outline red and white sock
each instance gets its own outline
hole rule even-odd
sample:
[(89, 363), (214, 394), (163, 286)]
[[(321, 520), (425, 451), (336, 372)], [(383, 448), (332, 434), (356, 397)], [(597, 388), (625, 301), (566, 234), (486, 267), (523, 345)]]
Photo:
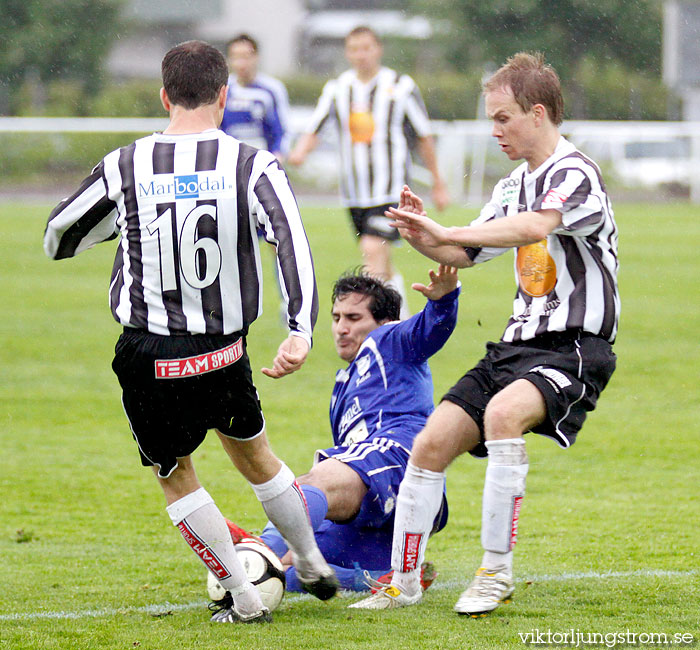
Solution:
[(392, 550), (392, 567), (395, 571), (391, 583), (405, 593), (412, 595), (420, 591), (420, 568), (424, 559), (426, 544), (442, 501), (445, 476), (444, 472), (435, 472), (417, 467), (409, 461), (405, 475), (401, 483), (397, 499)]
[(525, 492), (525, 484), (529, 466), (524, 440), (520, 438), (512, 439), (485, 441), (488, 452), (488, 460), (483, 497), (481, 540), (485, 553), (482, 565), (489, 570), (501, 570), (512, 571), (512, 551), (516, 543), (520, 510)]
[(166, 509), (172, 521), (190, 547), (224, 588), (231, 593), (237, 611), (246, 616), (260, 611), (263, 605), (257, 590), (248, 580), (244, 569), (237, 556), (226, 521), (211, 497), (203, 487), (169, 504)]

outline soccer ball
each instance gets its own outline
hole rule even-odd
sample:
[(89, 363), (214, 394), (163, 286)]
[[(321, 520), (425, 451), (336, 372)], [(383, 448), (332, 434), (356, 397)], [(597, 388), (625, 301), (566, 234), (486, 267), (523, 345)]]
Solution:
[[(250, 582), (258, 588), (263, 603), (271, 612), (278, 607), (283, 597), (286, 583), (283, 565), (277, 556), (266, 546), (256, 541), (245, 539), (235, 545), (236, 552)], [(208, 572), (207, 589), (209, 597), (216, 602), (223, 599), (227, 593), (212, 573)]]

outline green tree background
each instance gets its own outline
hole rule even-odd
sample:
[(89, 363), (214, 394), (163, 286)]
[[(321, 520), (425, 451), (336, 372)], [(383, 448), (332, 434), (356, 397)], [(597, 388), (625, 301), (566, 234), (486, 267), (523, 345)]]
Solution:
[[(662, 119), (678, 117), (678, 103), (661, 81), (662, 23), (663, 0), (495, 0), (485, 3), (480, 0), (407, 0), (399, 5), (409, 13), (422, 13), (435, 24), (435, 35), (429, 42), (397, 37), (385, 37), (385, 63), (416, 77), (433, 119), (468, 119), (476, 117), (482, 75), (519, 50), (541, 50), (561, 75), (569, 119)], [(157, 95), (159, 80), (111, 81), (105, 72), (104, 63), (115, 40), (130, 28), (120, 17), (123, 0), (0, 0), (0, 114), (136, 116), (163, 115)], [(292, 104), (314, 105), (325, 79), (302, 72), (286, 79)]]
[(411, 9), (431, 18), (437, 25), (445, 59), (455, 70), (463, 71), (498, 67), (511, 55), (519, 51), (541, 51), (558, 72), (568, 96), (570, 118), (586, 118), (596, 115), (596, 93), (586, 93), (587, 88), (594, 89), (598, 78), (601, 86), (617, 86), (617, 94), (625, 93), (638, 117), (644, 117), (639, 97), (635, 97), (634, 84), (644, 89), (651, 84), (657, 86), (666, 96), (660, 80), (661, 68), (663, 5), (661, 0), (490, 0), (448, 0), (436, 3), (431, 0), (410, 0)]
[(104, 82), (103, 65), (113, 42), (119, 33), (121, 0), (0, 0), (0, 113), (6, 113), (13, 109), (17, 99), (26, 84), (64, 79), (74, 80), (86, 96), (94, 95)]

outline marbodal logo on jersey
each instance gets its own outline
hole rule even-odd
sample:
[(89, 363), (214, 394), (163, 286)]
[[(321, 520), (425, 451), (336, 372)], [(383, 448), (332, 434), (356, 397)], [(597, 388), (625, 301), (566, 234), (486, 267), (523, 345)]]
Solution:
[(184, 176), (174, 176), (174, 192), (176, 198), (195, 198), (199, 197), (199, 179), (197, 175), (188, 175)]
[(209, 194), (222, 192), (233, 188), (233, 183), (227, 183), (224, 175), (216, 176), (211, 176), (203, 174), (193, 174), (189, 175), (177, 175), (172, 177), (172, 181), (158, 182), (154, 180), (149, 183), (138, 183), (138, 190), (139, 198), (172, 196), (176, 199), (195, 198)]

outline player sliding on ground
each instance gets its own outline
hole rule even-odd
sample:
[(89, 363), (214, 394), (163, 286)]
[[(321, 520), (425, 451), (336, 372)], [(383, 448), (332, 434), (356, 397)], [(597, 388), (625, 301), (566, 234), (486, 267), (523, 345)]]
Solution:
[(397, 503), (392, 560), (394, 575), (390, 586), (350, 607), (379, 610), (416, 604), (421, 600), (419, 569), (434, 518), (440, 507), (446, 467), (462, 453), (488, 457), (483, 497), (481, 539), (485, 554), (474, 579), (453, 608), (460, 614), (480, 616), (509, 599), (514, 590), (512, 557), (529, 464), (523, 434), (532, 431), (551, 437), (563, 448), (569, 448), (616, 367), (612, 344), (616, 337), (620, 305), (617, 287), (617, 229), (598, 167), (558, 133), (564, 114), (559, 78), (540, 55), (516, 54), (484, 85), (486, 110), (499, 146), (510, 159), (525, 161), (495, 187), (491, 200), (471, 226), (446, 228), (426, 217), (421, 200), (406, 187), (398, 208), (390, 211), (404, 239), (433, 261), (469, 268), (514, 248), (517, 289), (512, 315), (499, 343), (487, 343), (487, 355), (449, 390), (415, 441)]
[[(336, 446), (316, 452), (316, 462), (308, 473), (297, 479), (305, 496), (317, 542), (325, 558), (334, 569), (342, 587), (351, 590), (366, 590), (391, 569), (391, 549), (396, 499), (414, 439), (433, 410), (433, 384), (427, 360), (442, 348), (456, 325), (459, 289), (456, 269), (441, 264), (437, 272), (431, 271), (429, 285), (414, 284), (413, 288), (429, 299), (425, 308), (405, 321), (399, 321), (401, 299), (398, 292), (385, 283), (366, 274), (341, 276), (333, 288), (332, 328), (337, 354), (349, 365), (337, 372), (330, 407), (331, 428)], [(287, 565), (291, 564), (287, 544), (274, 525), (268, 523), (260, 537)], [(428, 532), (440, 530), (448, 518), (443, 484), (441, 482), (439, 503)], [(290, 567), (286, 573), (288, 590), (301, 590), (297, 569)], [(426, 566), (422, 576), (424, 586), (428, 586), (434, 577), (432, 566)], [(236, 541), (250, 534), (232, 524), (232, 533)]]

